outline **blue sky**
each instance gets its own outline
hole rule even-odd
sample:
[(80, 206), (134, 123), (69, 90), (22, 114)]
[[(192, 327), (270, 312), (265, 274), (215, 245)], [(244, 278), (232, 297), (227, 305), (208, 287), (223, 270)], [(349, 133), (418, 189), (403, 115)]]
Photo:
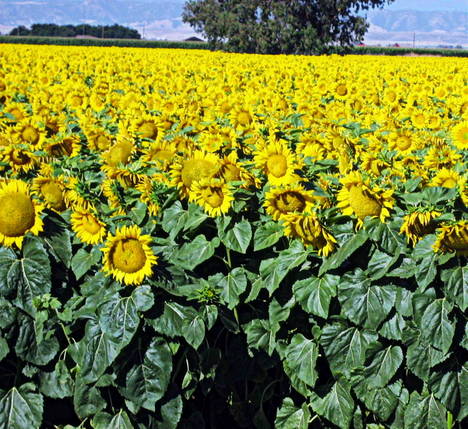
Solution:
[(453, 10), (468, 11), (468, 0), (396, 0), (389, 5), (385, 5), (385, 9), (392, 10), (400, 10), (407, 9), (424, 11), (443, 10)]

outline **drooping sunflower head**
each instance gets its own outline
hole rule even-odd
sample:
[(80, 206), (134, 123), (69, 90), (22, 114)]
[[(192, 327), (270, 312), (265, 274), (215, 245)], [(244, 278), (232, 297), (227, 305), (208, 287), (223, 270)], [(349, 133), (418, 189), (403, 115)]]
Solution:
[(37, 160), (32, 151), (29, 150), (19, 145), (11, 145), (3, 150), (3, 161), (9, 165), (11, 169), (15, 172), (26, 172), (31, 170), (35, 168), (37, 164)]
[(173, 185), (178, 187), (181, 196), (187, 198), (192, 185), (196, 182), (203, 179), (210, 179), (216, 176), (219, 170), (220, 160), (216, 155), (204, 152), (199, 150), (195, 150), (189, 155), (186, 158), (180, 159), (171, 166), (171, 174), (173, 181)]
[(433, 248), (435, 252), (449, 253), (454, 252), (458, 255), (468, 256), (468, 221), (462, 220), (450, 225), (444, 225), (437, 229), (437, 236)]
[(44, 145), (44, 150), (50, 154), (53, 158), (73, 157), (78, 155), (80, 151), (80, 140), (78, 136), (74, 135), (70, 135), (63, 137), (48, 141)]
[(43, 223), (40, 215), (43, 209), (43, 206), (35, 202), (31, 197), (27, 183), (20, 180), (12, 180), (7, 182), (0, 182), (0, 243), (6, 246), (10, 247), (15, 244), (17, 247), (21, 248), (24, 237), (28, 232), (37, 235), (43, 230)]
[(433, 221), (442, 214), (440, 212), (432, 210), (418, 210), (406, 215), (403, 220), (403, 223), (400, 229), (400, 233), (405, 234), (408, 242), (412, 241), (413, 246), (426, 235), (434, 232), (437, 227), (437, 223)]
[(222, 215), (228, 212), (234, 199), (234, 196), (232, 190), (227, 183), (219, 179), (213, 178), (211, 179), (203, 179), (194, 183), (190, 191), (190, 199), (202, 207), (209, 215), (213, 217)]
[(157, 262), (157, 257), (150, 248), (151, 238), (149, 235), (142, 235), (139, 227), (134, 225), (130, 227), (124, 226), (116, 231), (115, 236), (109, 233), (104, 247), (101, 249), (103, 253), (103, 270), (106, 274), (111, 275), (118, 281), (130, 285), (138, 285), (142, 283), (145, 277), (152, 275), (152, 268)]
[(393, 197), (393, 190), (384, 190), (376, 186), (371, 187), (368, 183), (364, 181), (358, 172), (353, 172), (341, 179), (342, 187), (337, 196), (338, 202), (337, 207), (341, 208), (344, 215), (355, 215), (358, 219), (358, 226), (362, 226), (364, 220), (367, 216), (374, 217), (378, 217), (383, 223), (390, 214), (390, 210), (393, 206), (394, 202)]
[(73, 212), (71, 216), (71, 225), (73, 230), (81, 241), (88, 244), (96, 244), (102, 242), (105, 236), (106, 232), (105, 224), (97, 218), (98, 217), (89, 211), (77, 208)]
[(292, 238), (298, 238), (307, 246), (311, 246), (315, 248), (320, 256), (327, 256), (335, 250), (337, 241), (326, 229), (321, 223), (315, 213), (303, 215), (299, 214), (290, 214), (286, 215), (282, 218), (285, 229), (285, 235)]
[(437, 186), (441, 187), (450, 188), (458, 187), (463, 190), (466, 180), (464, 177), (454, 170), (445, 168), (438, 171), (437, 173), (432, 179), (429, 186)]
[(298, 184), (294, 185), (288, 185), (271, 189), (266, 193), (264, 205), (266, 211), (274, 220), (278, 220), (292, 213), (301, 213), (308, 212), (314, 204), (314, 197), (311, 192), (307, 191), (301, 185)]
[(63, 212), (67, 207), (65, 198), (66, 186), (63, 178), (40, 175), (33, 179), (32, 190), (33, 193), (41, 198), (45, 205), (47, 207), (57, 212)]

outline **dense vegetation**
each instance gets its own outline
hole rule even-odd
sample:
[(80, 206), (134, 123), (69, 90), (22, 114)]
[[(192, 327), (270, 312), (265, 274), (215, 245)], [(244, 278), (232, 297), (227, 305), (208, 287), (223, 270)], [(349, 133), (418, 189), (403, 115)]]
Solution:
[(418, 58), (242, 55), (203, 51), (2, 45), (0, 52), (0, 416), (0, 428), (187, 429), (213, 428), (304, 429), (461, 429), (461, 421), (468, 416), (467, 319), (468, 191), (466, 174), (468, 154), (468, 105), (463, 58)]
[(29, 29), (24, 26), (19, 26), (11, 30), (9, 34), (11, 36), (35, 36), (58, 37), (75, 37), (79, 35), (85, 35), (100, 38), (123, 39), (141, 39), (141, 36), (137, 30), (116, 24), (104, 26), (101, 25), (95, 26), (87, 24), (73, 25), (41, 24), (33, 24), (30, 29)]

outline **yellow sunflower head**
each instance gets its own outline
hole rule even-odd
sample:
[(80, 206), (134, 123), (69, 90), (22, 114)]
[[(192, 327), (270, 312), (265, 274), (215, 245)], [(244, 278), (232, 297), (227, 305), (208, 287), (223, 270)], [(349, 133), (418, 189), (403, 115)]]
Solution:
[(195, 182), (194, 183), (190, 191), (190, 199), (202, 207), (210, 216), (214, 217), (226, 214), (229, 210), (234, 199), (233, 192), (227, 183), (219, 179), (211, 178), (213, 179), (205, 179)]
[(33, 193), (41, 198), (44, 202), (46, 207), (58, 212), (64, 211), (67, 207), (65, 198), (66, 188), (63, 178), (56, 178), (49, 176), (49, 177), (40, 175), (33, 179), (32, 190)]
[(338, 200), (337, 208), (341, 208), (343, 215), (355, 215), (358, 219), (358, 227), (362, 226), (364, 220), (367, 216), (374, 217), (378, 217), (382, 223), (390, 216), (390, 210), (393, 206), (394, 202), (393, 197), (393, 190), (383, 190), (376, 186), (372, 187), (362, 179), (360, 173), (356, 172), (352, 172), (340, 180), (343, 185), (337, 196)]
[(468, 221), (464, 220), (450, 225), (444, 225), (437, 229), (437, 236), (433, 248), (435, 252), (449, 253), (454, 252), (458, 255), (468, 256)]
[(20, 180), (13, 180), (6, 182), (0, 182), (0, 243), (10, 247), (15, 244), (17, 247), (21, 248), (24, 237), (27, 232), (37, 235), (43, 230), (43, 223), (40, 214), (43, 210), (43, 206), (35, 202), (30, 195), (28, 185), (24, 182)]
[(433, 220), (441, 215), (441, 213), (436, 211), (424, 210), (426, 211), (415, 211), (409, 214), (404, 217), (403, 223), (400, 229), (400, 233), (405, 234), (408, 242), (412, 242), (413, 246), (415, 244), (424, 237), (424, 235), (433, 233), (437, 227), (437, 224)]
[(168, 142), (164, 141), (160, 141), (152, 144), (146, 149), (143, 152), (141, 159), (146, 165), (154, 165), (160, 169), (164, 171), (168, 171), (176, 153), (176, 149), (174, 145)]
[(268, 214), (275, 220), (279, 220), (289, 214), (309, 212), (314, 203), (314, 197), (311, 192), (307, 191), (300, 185), (298, 184), (295, 185), (289, 185), (282, 187), (273, 188), (266, 192), (264, 206)]
[(15, 172), (26, 172), (31, 170), (35, 168), (37, 164), (37, 160), (32, 151), (26, 149), (22, 147), (14, 145), (11, 145), (3, 151), (3, 161), (9, 164), (10, 168)]
[(137, 285), (141, 284), (146, 276), (151, 276), (152, 272), (152, 268), (157, 262), (157, 256), (154, 255), (150, 247), (151, 239), (150, 235), (142, 235), (139, 227), (134, 225), (130, 227), (125, 226), (116, 230), (115, 236), (109, 233), (104, 247), (101, 249), (103, 253), (103, 270), (106, 274), (111, 275), (118, 281), (130, 285)]
[(307, 246), (311, 246), (315, 248), (320, 256), (327, 256), (335, 250), (337, 241), (332, 234), (328, 232), (314, 213), (305, 215), (297, 214), (290, 214), (286, 215), (282, 218), (285, 229), (285, 235), (292, 238), (298, 238)]
[(96, 244), (102, 242), (105, 236), (106, 232), (105, 224), (99, 220), (96, 216), (89, 211), (77, 208), (73, 212), (71, 216), (71, 225), (73, 230), (81, 241), (88, 244)]
[(463, 189), (466, 181), (466, 179), (454, 170), (443, 168), (437, 172), (437, 173), (432, 179), (429, 186), (435, 186), (449, 188), (460, 187), (458, 188)]
[(468, 150), (468, 121), (463, 121), (454, 126), (451, 131), (452, 139), (454, 145), (460, 150)]

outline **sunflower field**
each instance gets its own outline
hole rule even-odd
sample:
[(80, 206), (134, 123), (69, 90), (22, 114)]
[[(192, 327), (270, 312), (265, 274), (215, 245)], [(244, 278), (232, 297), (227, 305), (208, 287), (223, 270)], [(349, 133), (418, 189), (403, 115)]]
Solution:
[(0, 56), (0, 429), (66, 428), (123, 429), (227, 428), (288, 429), (326, 428), (391, 429), (459, 428), (468, 414), (467, 320), (468, 294), (468, 149), (468, 80), (466, 59), (351, 56), (259, 56), (193, 50), (1, 45)]

